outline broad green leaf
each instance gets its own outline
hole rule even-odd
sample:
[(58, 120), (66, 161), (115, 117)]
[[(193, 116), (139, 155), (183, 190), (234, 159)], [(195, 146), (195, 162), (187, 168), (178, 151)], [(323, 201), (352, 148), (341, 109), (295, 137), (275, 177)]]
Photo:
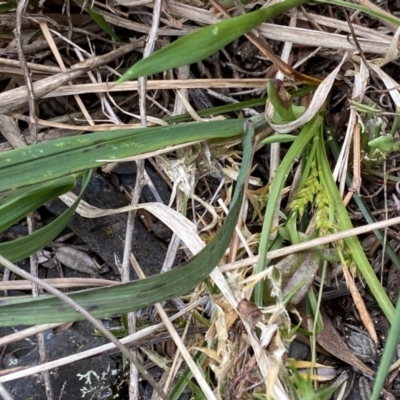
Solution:
[(395, 142), (393, 136), (389, 135), (385, 135), (374, 139), (368, 142), (368, 146), (374, 149), (377, 149), (384, 153), (389, 154), (394, 151), (398, 151), (400, 147), (400, 142)]
[[(0, 154), (0, 204), (25, 192), (29, 185), (41, 184), (76, 173), (80, 173), (89, 169), (100, 166), (105, 163), (98, 160), (119, 159), (137, 155), (169, 146), (197, 140), (205, 140), (219, 138), (226, 138), (239, 135), (243, 133), (244, 120), (231, 120), (184, 124), (150, 128), (123, 130), (99, 133), (95, 133), (58, 139), (48, 142), (6, 152)], [(265, 126), (265, 121), (262, 117), (256, 119)]]
[(81, 192), (77, 199), (70, 208), (69, 208), (61, 215), (49, 224), (36, 231), (28, 236), (13, 240), (8, 242), (0, 243), (0, 254), (4, 257), (13, 262), (19, 261), (27, 257), (41, 249), (54, 239), (64, 228), (74, 213), (83, 195), (91, 176), (91, 171), (88, 171), (83, 178)]
[(117, 80), (117, 84), (143, 76), (147, 76), (177, 67), (194, 63), (202, 60), (210, 56), (251, 29), (255, 28), (263, 22), (289, 10), (294, 7), (298, 6), (307, 2), (307, 0), (285, 0), (266, 8), (223, 21), (219, 23), (202, 28), (190, 34), (183, 36), (171, 44), (155, 52), (151, 55), (139, 61)]
[[(321, 257), (318, 251), (314, 250), (306, 252), (305, 256), (303, 257), (298, 253), (290, 255), (280, 262), (285, 263), (285, 265), (282, 271), (282, 295), (285, 303), (288, 302), (295, 305), (300, 303), (306, 295), (314, 280), (315, 275), (318, 271), (321, 264)], [(293, 265), (288, 265), (292, 262), (293, 260)], [(296, 259), (299, 255), (300, 259)], [(294, 260), (290, 258), (294, 256)]]
[[(143, 308), (152, 304), (176, 297), (188, 292), (205, 279), (219, 262), (229, 244), (236, 225), (240, 210), (245, 187), (246, 178), (251, 166), (254, 134), (254, 130), (252, 126), (244, 138), (242, 165), (238, 177), (228, 216), (223, 226), (207, 246), (187, 263), (162, 274), (130, 283), (107, 288), (94, 289), (71, 293), (71, 297), (98, 319)], [(82, 315), (53, 296), (43, 297), (34, 299), (24, 299), (2, 300), (0, 308), (0, 326), (41, 324), (42, 323), (73, 321), (83, 319)]]

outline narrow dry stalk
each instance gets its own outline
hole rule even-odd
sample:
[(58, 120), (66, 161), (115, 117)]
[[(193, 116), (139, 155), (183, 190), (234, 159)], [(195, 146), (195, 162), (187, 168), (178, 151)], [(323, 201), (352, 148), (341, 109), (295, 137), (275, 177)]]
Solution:
[(32, 142), (35, 143), (37, 139), (37, 128), (35, 119), (36, 115), (35, 106), (35, 95), (31, 78), (31, 74), (26, 61), (25, 55), (23, 49), (21, 28), (23, 15), (24, 15), (28, 2), (27, 0), (20, 0), (18, 4), (16, 12), (16, 24), (14, 32), (16, 41), (16, 45), (20, 64), (21, 64), (21, 68), (26, 85), (27, 91), (27, 96), (29, 107), (29, 125)]
[[(247, 78), (249, 79), (197, 79), (157, 80), (148, 81), (146, 86), (147, 90), (168, 90), (184, 89), (207, 88), (265, 88), (266, 84), (266, 79)], [(86, 84), (77, 84), (72, 87), (64, 86), (58, 88), (43, 96), (46, 98), (56, 97), (90, 92), (91, 93), (122, 92), (121, 91), (139, 91), (139, 81), (133, 81), (131, 82), (126, 82), (116, 85), (108, 83)]]
[[(0, 118), (4, 124), (0, 129), (9, 140), (12, 145), (16, 148), (20, 148), (26, 146), (22, 138), (20, 130), (14, 120), (6, 116), (0, 116)], [(40, 361), (43, 362), (47, 359), (44, 335), (40, 330), (36, 335)], [(44, 383), (47, 400), (54, 400), (54, 394), (52, 388), (50, 375), (48, 371), (44, 371), (42, 375)], [(33, 254), (30, 258), (30, 271), (33, 276), (38, 277), (38, 259), (37, 254)], [(28, 214), (27, 219), (28, 232), (31, 234), (35, 231), (35, 219), (33, 214)], [(29, 285), (32, 289), (32, 297), (39, 297), (39, 288), (36, 284), (32, 283)], [(31, 135), (32, 140), (36, 140), (36, 135)], [(32, 130), (32, 125), (29, 126)], [(12, 283), (9, 280), (8, 283)]]
[[(270, 260), (277, 258), (282, 257), (298, 252), (310, 249), (327, 244), (339, 241), (343, 239), (364, 234), (376, 230), (382, 229), (399, 224), (400, 224), (400, 216), (386, 220), (377, 222), (370, 224), (347, 230), (304, 242), (268, 252), (266, 258)], [(259, 255), (253, 257), (249, 257), (243, 260), (237, 261), (219, 268), (223, 272), (234, 270), (239, 268), (246, 267), (256, 264), (259, 259)]]
[[(130, 265), (130, 259), (132, 247), (132, 239), (134, 226), (136, 215), (136, 210), (131, 210), (128, 214), (123, 260), (121, 270), (121, 274), (122, 282), (127, 282), (131, 279), (129, 277)], [(161, 8), (161, 0), (156, 0), (153, 15), (152, 24), (148, 39), (143, 54), (144, 58), (150, 55), (153, 51), (157, 34), (159, 27)], [(136, 162), (136, 180), (134, 190), (132, 196), (131, 205), (136, 206), (139, 202), (141, 193), (145, 183), (145, 179), (144, 160), (140, 160)], [(139, 86), (139, 104), (141, 123), (142, 128), (147, 128), (146, 107), (146, 88), (147, 78), (139, 78), (138, 82)], [(139, 398), (139, 389), (138, 385), (139, 381), (138, 371), (136, 367), (136, 363), (131, 363), (130, 368), (129, 391), (129, 398), (132, 400)], [(129, 332), (131, 334), (136, 331), (136, 313), (132, 312), (127, 315)], [(132, 356), (137, 360), (137, 352), (134, 350)]]
[(374, 340), (375, 344), (378, 344), (379, 342), (375, 327), (371, 317), (367, 309), (364, 301), (359, 291), (349, 270), (347, 265), (343, 264), (342, 267), (346, 282), (349, 289), (355, 305), (358, 311), (362, 321), (372, 339)]
[[(83, 288), (92, 287), (102, 287), (113, 286), (121, 284), (121, 283), (117, 281), (113, 281), (105, 279), (87, 278), (50, 278), (46, 279), (41, 279), (45, 282), (57, 288), (68, 288), (85, 287)], [(16, 280), (12, 281), (4, 281), (0, 282), (0, 291), (7, 290), (27, 290), (31, 289), (32, 285), (29, 281), (21, 280)], [(19, 298), (22, 296), (18, 296)]]
[[(62, 71), (66, 73), (66, 68), (63, 60), (60, 54), (48, 27), (47, 22), (40, 19), (38, 22), (44, 36), (49, 44), (49, 46)], [(95, 125), (81, 98), (77, 95), (74, 95), (75, 99), (79, 107), (86, 119), (91, 126)], [(72, 85), (72, 82), (68, 82), (69, 85)]]
[(3, 400), (14, 400), (13, 398), (5, 388), (3, 384), (0, 383), (0, 396), (1, 396)]
[[(82, 62), (73, 65), (67, 72), (63, 72), (50, 77), (46, 78), (34, 83), (32, 91), (35, 95), (35, 99), (37, 100), (56, 89), (69, 82), (83, 75), (89, 71), (107, 64), (141, 46), (144, 42), (140, 40), (117, 49), (107, 54), (101, 56), (93, 57)], [(24, 86), (7, 91), (0, 94), (0, 114), (6, 114), (19, 108), (26, 105), (29, 94), (29, 92), (26, 86)]]
[[(373, 3), (369, 0), (356, 0), (356, 2), (372, 10), (388, 16), (389, 18), (393, 15), (389, 13)], [(398, 27), (394, 24), (388, 22), (384, 19), (379, 18), (382, 23), (390, 30), (394, 33), (395, 32), (397, 31)]]
[[(113, 123), (118, 125), (122, 123), (121, 121), (115, 113), (110, 103), (107, 99), (107, 97), (103, 94), (99, 94), (98, 97), (101, 102), (103, 114), (107, 116), (110, 120)], [(93, 72), (89, 70), (88, 74), (89, 78), (92, 82), (93, 83), (97, 83), (101, 81), (101, 76), (102, 75), (98, 74), (98, 81), (95, 77)], [(74, 48), (74, 50), (77, 56), (80, 61), (84, 61), (84, 58), (80, 49), (78, 48)]]
[[(309, 21), (310, 19), (319, 25), (335, 29), (336, 30), (351, 33), (347, 22), (336, 19), (338, 18), (333, 18), (327, 17), (323, 15), (307, 12), (307, 16), (304, 12), (299, 12), (297, 17), (301, 20)], [(384, 43), (390, 43), (390, 36), (383, 33), (375, 29), (373, 29), (360, 25), (354, 25), (353, 27), (357, 37), (373, 40), (379, 39)], [(326, 32), (321, 32), (322, 35)]]
[[(345, 138), (343, 142), (342, 147), (333, 172), (333, 179), (339, 181), (339, 190), (342, 196), (344, 193), (346, 177), (347, 176), (348, 160), (351, 142), (355, 128), (359, 118), (356, 110), (352, 107), (350, 110), (350, 115), (347, 124), (347, 128)], [(361, 99), (363, 98), (368, 84), (369, 72), (367, 67), (362, 63), (360, 63), (360, 68), (358, 73), (356, 73), (354, 80), (354, 85), (352, 93), (352, 99)]]
[[(127, 18), (118, 16), (107, 12), (101, 12), (107, 22), (116, 26), (131, 30), (135, 32), (140, 32), (146, 34), (150, 34), (151, 28), (146, 25), (132, 21)], [(162, 27), (158, 29), (158, 34), (161, 36), (182, 36), (189, 33), (194, 32), (195, 28), (183, 26), (179, 29), (173, 28), (164, 28)]]
[[(238, 226), (236, 226), (235, 229), (235, 231), (242, 244), (246, 251), (248, 256), (250, 257), (254, 257), (254, 255), (247, 242), (242, 232)], [(228, 214), (228, 209), (223, 202), (222, 199), (219, 199), (218, 202), (219, 205), (223, 210), (226, 215)]]
[(361, 144), (360, 125), (357, 120), (354, 128), (353, 141), (353, 179), (351, 185), (347, 194), (343, 201), (344, 205), (348, 206), (347, 205), (353, 197), (354, 193), (359, 194), (362, 182), (361, 173)]
[[(45, 343), (44, 334), (43, 332), (38, 332), (36, 336), (40, 362), (43, 362), (47, 359)], [(44, 371), (42, 375), (45, 387), (45, 391), (47, 400), (53, 400), (54, 398), (49, 371)], [(38, 258), (36, 253), (30, 256), (30, 271), (33, 276), (38, 277)], [(28, 233), (31, 234), (35, 231), (35, 223), (34, 216), (35, 215), (31, 214), (27, 216)], [(32, 283), (32, 297), (39, 297), (39, 288), (37, 284)]]
[[(132, 250), (132, 240), (136, 214), (136, 210), (132, 210), (128, 212), (125, 240), (123, 259), (121, 267), (121, 282), (130, 282), (130, 258)], [(138, 161), (137, 166), (136, 181), (134, 190), (132, 196), (131, 205), (135, 206), (138, 204), (143, 185), (144, 161)], [(130, 367), (129, 392), (129, 398), (132, 400), (139, 398), (138, 377), (138, 373), (135, 364), (131, 362)], [(135, 312), (132, 312), (127, 315), (128, 321), (129, 333), (132, 334), (136, 331), (136, 316)], [(137, 353), (134, 351), (132, 355), (137, 360)]]
[[(28, 337), (44, 331), (50, 329), (51, 329), (55, 328), (63, 324), (56, 323), (54, 324), (50, 324), (36, 325), (36, 326), (24, 329), (0, 338), (0, 347), (5, 346), (8, 344), (24, 339)], [(29, 285), (32, 286), (32, 284)]]
[[(0, 72), (6, 71), (12, 74), (23, 75), (23, 71), (21, 70), (21, 66), (19, 61), (10, 59), (0, 58)], [(44, 65), (28, 62), (27, 65), (30, 70), (32, 74), (36, 73), (40, 74), (41, 73), (50, 75), (55, 74), (62, 72), (59, 67)]]
[(14, 119), (8, 116), (4, 115), (0, 115), (0, 132), (8, 142), (12, 148), (17, 148), (21, 147), (26, 146), (26, 144), (22, 135), (19, 131), (19, 128)]

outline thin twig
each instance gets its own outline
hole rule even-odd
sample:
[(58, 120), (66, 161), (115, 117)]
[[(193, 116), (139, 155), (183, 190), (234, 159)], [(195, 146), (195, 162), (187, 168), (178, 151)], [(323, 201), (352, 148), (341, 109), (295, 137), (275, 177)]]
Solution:
[[(36, 336), (40, 362), (44, 362), (47, 358), (46, 351), (44, 336), (44, 332), (38, 332)], [(43, 377), (45, 389), (47, 400), (54, 400), (54, 394), (52, 388), (50, 375), (48, 371), (43, 371)], [(30, 256), (30, 271), (33, 276), (38, 277), (38, 258), (36, 253)], [(34, 216), (32, 213), (27, 216), (28, 233), (31, 234), (35, 231), (35, 223)], [(32, 297), (39, 297), (39, 286), (32, 282)]]
[(23, 76), (26, 84), (27, 90), (29, 109), (29, 118), (30, 116), (29, 125), (32, 142), (36, 144), (37, 136), (36, 116), (35, 107), (35, 97), (31, 77), (31, 73), (28, 67), (25, 56), (23, 48), (21, 27), (23, 15), (28, 4), (28, 0), (20, 0), (18, 4), (16, 12), (16, 24), (14, 32), (16, 43), (17, 50)]
[[(136, 210), (133, 210), (128, 213), (124, 252), (122, 266), (121, 277), (123, 282), (129, 281), (130, 262), (130, 258), (132, 247), (132, 240), (136, 214)], [(154, 5), (152, 25), (143, 55), (144, 58), (150, 55), (153, 51), (159, 26), (161, 7), (161, 0), (156, 0)], [(138, 205), (141, 193), (145, 182), (144, 165), (144, 160), (140, 160), (135, 162), (137, 166), (135, 186), (132, 195), (131, 205)], [(142, 128), (147, 128), (146, 107), (146, 78), (141, 78), (138, 80), (139, 90), (139, 104), (141, 123)], [(135, 363), (131, 363), (130, 368), (129, 391), (129, 398), (132, 400), (139, 398), (138, 375)], [(136, 313), (132, 312), (128, 314), (128, 325), (130, 335), (136, 331)], [(132, 357), (137, 358), (137, 352), (133, 351)]]
[(29, 127), (31, 135), (32, 143), (36, 143), (37, 130), (36, 123), (35, 100), (35, 95), (33, 89), (31, 72), (26, 61), (22, 41), (21, 24), (22, 26), (22, 18), (25, 12), (25, 10), (28, 4), (28, 0), (20, 0), (18, 4), (16, 12), (15, 27), (14, 33), (15, 37), (15, 41), (17, 48), (19, 61), (21, 65), (21, 70), (22, 70), (28, 93), (29, 115)]
[[(304, 242), (268, 252), (265, 259), (271, 260), (276, 258), (283, 257), (298, 252), (310, 249), (347, 238), (364, 234), (376, 230), (382, 229), (399, 224), (400, 224), (400, 217), (397, 217), (382, 221), (347, 230)], [(220, 268), (221, 272), (225, 272), (236, 269), (249, 266), (257, 263), (259, 259), (259, 255), (253, 257), (249, 257), (245, 259), (228, 264)]]

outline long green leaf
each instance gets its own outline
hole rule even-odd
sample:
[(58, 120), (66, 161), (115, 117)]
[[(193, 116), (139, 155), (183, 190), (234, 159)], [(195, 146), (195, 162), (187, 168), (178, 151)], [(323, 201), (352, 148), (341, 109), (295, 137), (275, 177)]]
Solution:
[[(389, 242), (386, 242), (384, 236), (380, 230), (375, 230), (374, 233), (381, 244), (385, 249), (386, 253), (400, 271), (400, 259), (399, 257), (392, 247)], [(368, 224), (376, 223), (376, 221), (363, 198), (357, 195), (354, 195), (353, 198)], [(334, 139), (329, 141), (330, 149), (337, 161), (339, 154), (339, 147), (338, 143)], [(346, 183), (349, 188), (352, 182), (352, 175), (348, 172), (346, 176)]]
[(374, 383), (373, 392), (371, 396), (371, 400), (378, 400), (382, 389), (388, 376), (389, 371), (393, 358), (396, 353), (398, 346), (400, 335), (400, 296), (397, 301), (394, 318), (385, 344), (384, 350), (378, 370)]
[[(244, 138), (244, 148), (242, 164), (238, 178), (229, 213), (224, 225), (208, 245), (186, 264), (175, 268), (168, 272), (142, 280), (114, 287), (88, 290), (73, 293), (69, 296), (89, 311), (97, 318), (102, 318), (139, 309), (155, 303), (176, 297), (189, 291), (205, 279), (219, 262), (229, 244), (236, 225), (241, 206), (247, 174), (251, 167), (254, 130), (252, 127)], [(0, 326), (23, 325), (72, 321), (82, 319), (82, 315), (56, 298), (48, 296), (33, 299), (11, 300), (2, 300), (0, 308)]]
[[(266, 255), (270, 247), (269, 238), (276, 209), (277, 202), (284, 184), (296, 158), (300, 156), (306, 146), (310, 143), (312, 139), (318, 132), (323, 120), (321, 116), (317, 115), (305, 125), (291, 146), (280, 164), (270, 188), (270, 194), (263, 224), (259, 248), (259, 261), (257, 265), (256, 272), (258, 273), (264, 270), (266, 259)], [(260, 307), (263, 303), (263, 283), (261, 282), (255, 287), (255, 301)]]
[[(375, 299), (381, 308), (390, 323), (393, 323), (394, 313), (394, 308), (371, 266), (357, 237), (355, 236), (344, 239), (344, 240), (350, 251), (353, 259), (371, 291)], [(340, 194), (334, 181), (332, 175), (325, 150), (324, 142), (320, 141), (320, 146), (319, 150), (321, 171), (322, 176), (326, 184), (326, 186), (330, 188), (330, 196), (332, 196), (332, 203), (335, 207), (335, 214), (338, 227), (341, 230), (347, 230), (353, 228), (350, 218), (341, 198)]]
[(219, 23), (202, 28), (190, 34), (183, 36), (171, 44), (163, 48), (133, 65), (130, 69), (116, 81), (120, 83), (140, 77), (150, 75), (181, 66), (191, 64), (202, 60), (210, 56), (218, 51), (228, 44), (265, 21), (287, 11), (292, 8), (306, 3), (309, 0), (286, 0), (266, 8), (223, 21)]
[[(192, 141), (231, 137), (243, 134), (243, 128), (244, 120), (231, 120), (195, 123), (132, 130), (124, 130), (75, 136), (56, 140), (6, 152), (0, 154), (0, 204), (24, 193), (29, 185), (42, 184), (66, 176), (100, 166), (105, 163), (98, 160), (126, 158), (162, 148)], [(254, 118), (256, 128), (266, 125), (265, 119), (261, 116)]]

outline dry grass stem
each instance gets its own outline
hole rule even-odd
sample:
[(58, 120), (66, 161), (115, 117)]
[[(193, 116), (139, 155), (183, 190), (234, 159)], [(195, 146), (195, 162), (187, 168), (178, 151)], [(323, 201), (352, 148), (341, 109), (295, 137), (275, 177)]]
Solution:
[[(377, 230), (383, 229), (400, 223), (400, 217), (396, 217), (366, 225), (332, 234), (322, 237), (286, 247), (281, 249), (273, 250), (267, 253), (267, 259), (271, 260), (277, 258), (283, 257), (294, 253), (310, 249), (327, 244), (336, 242), (349, 237), (360, 235)], [(253, 265), (258, 262), (258, 255), (231, 263), (231, 264), (220, 267), (221, 272), (226, 272), (235, 269)]]

